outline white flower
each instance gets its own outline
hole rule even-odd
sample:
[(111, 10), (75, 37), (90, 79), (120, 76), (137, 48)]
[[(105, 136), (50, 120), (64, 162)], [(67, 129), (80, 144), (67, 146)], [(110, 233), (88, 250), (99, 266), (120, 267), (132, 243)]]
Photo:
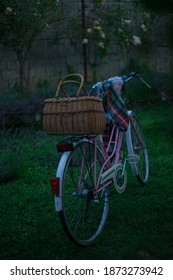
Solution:
[(84, 38), (82, 42), (82, 44), (88, 44), (88, 39), (86, 38)]
[(131, 38), (133, 39), (132, 42), (133, 44), (137, 46), (137, 45), (141, 45), (141, 41), (140, 37), (139, 37), (135, 35)]
[(93, 22), (95, 23), (93, 24), (99, 25), (99, 21), (97, 20)]
[(124, 31), (120, 28), (118, 28), (119, 33), (120, 32), (122, 32)]
[(95, 25), (94, 28), (95, 30), (100, 31), (101, 31), (101, 26), (97, 25)]
[(12, 8), (8, 6), (7, 8), (6, 6), (6, 15), (11, 15), (12, 13)]
[(131, 20), (125, 20), (123, 21), (127, 24), (130, 24), (131, 22)]
[(104, 43), (103, 42), (99, 42), (98, 45), (99, 47), (103, 49), (104, 47)]
[(105, 39), (106, 37), (105, 33), (101, 31), (100, 34), (102, 39)]
[(143, 32), (146, 32), (147, 30), (146, 26), (144, 25), (146, 24), (141, 24), (141, 28)]
[(90, 28), (89, 27), (86, 31), (88, 32), (86, 33), (92, 33), (92, 29)]

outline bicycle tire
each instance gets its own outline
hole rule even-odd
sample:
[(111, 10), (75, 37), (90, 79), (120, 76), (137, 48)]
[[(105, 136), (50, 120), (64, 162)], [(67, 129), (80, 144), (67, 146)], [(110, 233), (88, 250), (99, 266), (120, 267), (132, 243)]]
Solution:
[[(131, 166), (132, 174), (137, 177), (138, 181), (143, 185), (145, 185), (148, 180), (149, 176), (149, 164), (148, 153), (145, 140), (144, 134), (139, 120), (136, 115), (132, 112), (130, 112), (130, 121), (128, 129), (126, 133), (126, 140), (128, 153), (134, 160), (134, 162), (129, 162)], [(134, 154), (136, 157), (136, 161), (135, 163)]]
[[(61, 221), (65, 232), (70, 240), (76, 244), (82, 246), (87, 246), (94, 242), (97, 237), (103, 229), (106, 222), (109, 208), (109, 187), (106, 187), (100, 192), (95, 196), (93, 195), (94, 175), (94, 147), (93, 143), (85, 141), (77, 144), (73, 151), (69, 155), (65, 167), (63, 171), (62, 180), (62, 210), (59, 212)], [(96, 166), (97, 177), (100, 172), (101, 167), (104, 162), (103, 155), (97, 147), (97, 168)]]

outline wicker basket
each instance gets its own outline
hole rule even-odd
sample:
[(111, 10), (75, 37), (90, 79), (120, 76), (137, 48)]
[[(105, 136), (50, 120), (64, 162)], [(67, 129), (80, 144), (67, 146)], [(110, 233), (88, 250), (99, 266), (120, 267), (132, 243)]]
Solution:
[[(43, 112), (43, 127), (46, 132), (50, 134), (72, 135), (91, 134), (99, 134), (103, 133), (105, 126), (105, 115), (101, 99), (97, 97), (92, 96), (88, 96), (86, 92), (83, 87), (83, 77), (78, 74), (73, 74), (69, 75), (66, 75), (60, 82), (56, 93), (55, 98), (47, 99), (45, 101), (45, 106)], [(76, 97), (69, 97), (69, 95), (63, 88), (63, 86), (68, 83), (73, 83), (77, 84), (78, 88), (77, 92)], [(66, 98), (58, 98), (60, 90), (65, 94)], [(82, 89), (85, 91), (85, 96), (78, 97)], [(80, 78), (79, 82), (71, 78), (74, 76)]]

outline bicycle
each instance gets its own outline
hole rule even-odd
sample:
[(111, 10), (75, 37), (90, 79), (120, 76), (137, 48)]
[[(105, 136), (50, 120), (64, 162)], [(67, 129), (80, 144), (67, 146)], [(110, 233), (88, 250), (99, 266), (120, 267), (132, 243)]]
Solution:
[[(103, 229), (107, 219), (109, 208), (110, 187), (112, 183), (118, 193), (124, 192), (127, 184), (127, 180), (126, 163), (130, 164), (132, 175), (137, 177), (138, 181), (143, 185), (148, 181), (149, 173), (149, 164), (147, 148), (140, 122), (133, 111), (127, 111), (129, 120), (128, 128), (126, 132), (121, 131), (118, 127), (116, 123), (113, 123), (107, 146), (104, 144), (102, 135), (84, 135), (77, 137), (73, 137), (62, 142), (57, 145), (57, 150), (63, 152), (57, 168), (56, 177), (51, 179), (52, 193), (53, 191), (55, 202), (55, 209), (59, 213), (63, 228), (69, 239), (77, 245), (83, 246), (87, 246), (94, 242)], [(121, 77), (125, 85), (135, 77), (140, 83), (150, 87), (144, 80), (139, 73), (134, 72), (126, 76)], [(124, 158), (122, 147), (123, 136), (125, 136), (128, 154)], [(98, 87), (98, 83), (91, 88), (91, 95)]]

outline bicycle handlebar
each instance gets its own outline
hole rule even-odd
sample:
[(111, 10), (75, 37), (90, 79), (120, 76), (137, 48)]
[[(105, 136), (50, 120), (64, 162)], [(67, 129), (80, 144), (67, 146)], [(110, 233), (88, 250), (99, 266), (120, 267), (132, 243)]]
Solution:
[[(151, 89), (151, 87), (143, 78), (139, 73), (140, 72), (131, 72), (130, 74), (121, 76), (119, 77), (123, 79), (124, 84), (128, 83), (129, 81), (135, 78), (139, 81), (141, 85), (145, 85), (149, 88)], [(94, 92), (95, 88), (97, 88), (99, 84), (103, 83), (101, 82), (97, 82), (99, 83), (94, 84), (89, 92), (89, 96), (90, 95)], [(115, 78), (114, 76), (113, 78), (109, 78), (111, 79)]]
[(121, 78), (123, 79), (124, 83), (127, 83), (131, 80), (135, 78), (142, 84), (147, 86), (147, 87), (151, 89), (151, 87), (143, 78), (139, 73), (140, 72), (131, 72), (130, 74), (122, 76)]

